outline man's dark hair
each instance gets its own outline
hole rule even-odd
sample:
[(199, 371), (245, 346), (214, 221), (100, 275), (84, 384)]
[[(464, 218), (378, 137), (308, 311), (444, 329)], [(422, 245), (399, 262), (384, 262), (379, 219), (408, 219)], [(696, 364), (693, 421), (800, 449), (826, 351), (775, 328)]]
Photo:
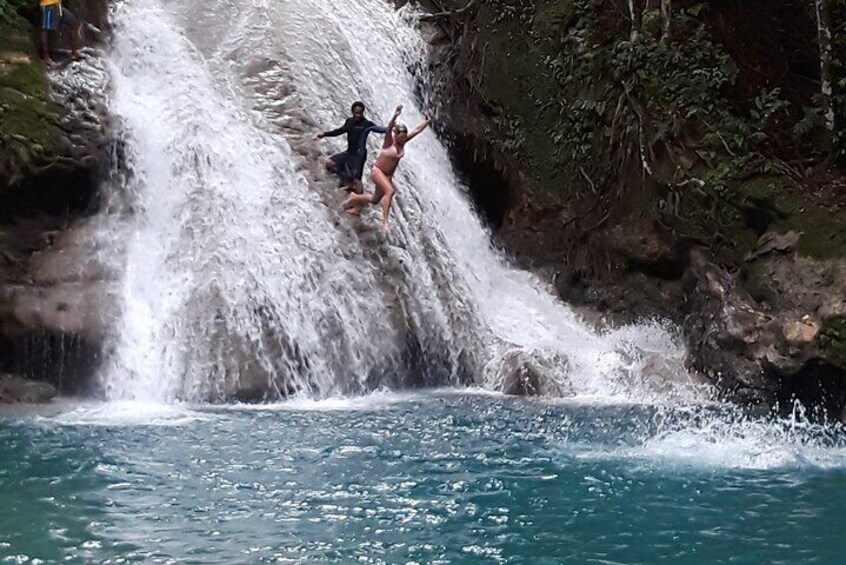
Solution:
[(362, 112), (366, 111), (365, 104), (361, 101), (356, 101), (352, 104), (351, 109), (351, 111), (355, 112), (356, 108), (361, 108)]

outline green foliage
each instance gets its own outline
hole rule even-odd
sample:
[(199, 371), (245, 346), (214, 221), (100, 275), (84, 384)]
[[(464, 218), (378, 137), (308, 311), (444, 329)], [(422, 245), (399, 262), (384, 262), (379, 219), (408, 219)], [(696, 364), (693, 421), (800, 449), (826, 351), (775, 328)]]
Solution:
[(485, 133), (492, 139), (492, 143), (497, 149), (506, 154), (519, 154), (523, 152), (525, 144), (525, 130), (518, 117), (510, 120), (501, 117), (496, 121), (500, 134), (492, 137), (490, 129)]
[[(645, 168), (651, 168), (654, 150), (675, 155), (684, 149), (684, 134), (696, 136), (697, 150), (704, 160), (713, 161), (719, 155), (732, 157), (754, 151), (767, 137), (763, 132), (767, 122), (787, 104), (778, 98), (778, 90), (761, 93), (752, 121), (737, 115), (727, 101), (726, 90), (736, 82), (738, 70), (731, 58), (713, 43), (704, 24), (696, 18), (705, 7), (701, 4), (675, 13), (673, 29), (686, 31), (684, 42), (666, 42), (656, 33), (640, 30), (634, 38), (623, 28), (601, 40), (598, 4), (590, 0), (578, 0), (575, 4), (578, 15), (577, 22), (557, 45), (550, 41), (546, 60), (552, 75), (559, 83), (562, 96), (557, 102), (558, 117), (565, 126), (553, 134), (558, 146), (555, 152), (559, 166), (565, 168), (588, 162), (594, 164), (593, 176), (601, 176), (603, 168), (624, 150), (633, 147), (640, 153)], [(735, 166), (715, 168), (720, 179), (738, 168), (743, 158)], [(646, 30), (657, 15), (648, 14), (643, 23)], [(669, 183), (671, 178), (656, 178), (658, 182)]]
[[(480, 97), (489, 119), (485, 133), (490, 143), (526, 175), (531, 204), (539, 210), (566, 207), (575, 214), (567, 229), (583, 230), (576, 241), (610, 225), (635, 230), (659, 229), (710, 247), (712, 257), (732, 267), (742, 264), (764, 229), (802, 231), (799, 252), (811, 257), (842, 257), (846, 251), (846, 219), (830, 186), (810, 181), (829, 161), (831, 137), (827, 135), (812, 71), (815, 39), (812, 5), (795, 30), (779, 31), (782, 37), (803, 47), (784, 64), (761, 65), (759, 48), (769, 39), (766, 32), (751, 38), (739, 37), (725, 19), (730, 11), (738, 20), (737, 30), (755, 24), (758, 6), (740, 15), (716, 3), (674, 2), (670, 36), (663, 37), (666, 23), (660, 9), (645, 9), (633, 31), (626, 0), (478, 0), (466, 11), (466, 0), (445, 0), (447, 8), (461, 11), (451, 26), (466, 33), (459, 47), (465, 80)], [(833, 0), (835, 105), (838, 122), (833, 142), (842, 156), (846, 144), (846, 0)], [(788, 21), (802, 9), (778, 10), (777, 21)], [(634, 0), (638, 9), (659, 3)]]
[[(713, 7), (704, 2), (683, 7), (674, 2), (670, 38), (663, 37), (664, 21), (659, 9), (646, 10), (634, 31), (624, 3), (596, 0), (482, 0), (480, 15), (474, 22), (482, 27), (486, 57), (481, 89), (503, 107), (489, 132), (496, 147), (517, 159), (533, 176), (534, 186), (551, 193), (565, 189), (565, 198), (597, 195), (604, 200), (596, 215), (637, 213), (642, 217), (657, 216), (683, 235), (731, 240), (741, 237), (735, 233), (724, 235), (742, 223), (747, 196), (737, 187), (757, 176), (795, 178), (798, 172), (785, 162), (809, 151), (817, 160), (825, 156), (818, 143), (822, 126), (819, 101), (808, 98), (803, 107), (794, 106), (779, 86), (765, 86), (749, 100), (736, 98), (741, 76), (737, 64), (712, 34)], [(632, 202), (624, 187), (643, 183), (650, 187)], [(839, 19), (838, 30), (841, 39), (846, 38), (846, 18)], [(844, 107), (839, 116), (846, 116), (846, 96), (836, 102)], [(846, 80), (838, 83), (838, 94), (845, 92)]]
[[(809, 202), (807, 191), (796, 184), (805, 169), (824, 161), (828, 153), (820, 102), (808, 80), (764, 74), (743, 56), (744, 42), (727, 46), (716, 40), (729, 41), (717, 24), (725, 15), (716, 4), (674, 2), (670, 37), (663, 37), (665, 22), (659, 9), (646, 9), (633, 31), (626, 1), (600, 0), (477, 0), (472, 10), (462, 11), (454, 29), (472, 30), (463, 45), (468, 81), (491, 110), (485, 133), (493, 146), (510, 159), (530, 178), (531, 202), (540, 209), (567, 201), (581, 214), (575, 226), (589, 231), (603, 225), (659, 224), (684, 237), (710, 245), (719, 259), (736, 265), (756, 243), (760, 229), (792, 229), (803, 232), (800, 248), (810, 256), (841, 256), (846, 243), (830, 236), (841, 229), (836, 208), (824, 198)], [(846, 19), (835, 15), (835, 103), (838, 119), (835, 147), (846, 147)], [(769, 224), (750, 224), (749, 217), (775, 201)], [(467, 0), (447, 0), (447, 8), (462, 9)], [(846, 15), (846, 0), (832, 0), (837, 7)], [(740, 51), (741, 68), (728, 54)], [(646, 2), (636, 0), (634, 4), (642, 10)], [(802, 56), (814, 53), (811, 46)]]
[(774, 120), (778, 118), (780, 114), (786, 114), (782, 111), (789, 109), (789, 103), (780, 97), (781, 89), (777, 87), (772, 89), (762, 89), (761, 93), (754, 100), (752, 109), (750, 115), (753, 121), (753, 126), (757, 129), (758, 133), (763, 133)]
[(495, 15), (493, 20), (494, 24), (509, 21), (517, 21), (523, 26), (529, 28), (533, 25), (536, 8), (533, 0), (518, 0), (514, 1), (504, 0), (490, 0), (486, 3), (493, 9)]

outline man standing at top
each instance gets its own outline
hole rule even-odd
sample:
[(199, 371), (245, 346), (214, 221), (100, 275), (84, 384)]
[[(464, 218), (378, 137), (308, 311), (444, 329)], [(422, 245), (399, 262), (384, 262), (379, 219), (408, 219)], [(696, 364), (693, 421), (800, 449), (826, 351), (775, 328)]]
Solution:
[(352, 116), (339, 128), (318, 134), (316, 138), (333, 137), (346, 133), (348, 146), (346, 151), (331, 156), (325, 163), (327, 170), (338, 175), (349, 191), (359, 194), (364, 193), (361, 180), (367, 156), (366, 149), (366, 139), (369, 132), (385, 133), (385, 128), (377, 125), (364, 117), (365, 109), (364, 103), (356, 100), (351, 107)]
[(54, 67), (55, 63), (50, 56), (50, 34), (65, 28), (70, 31), (70, 43), (73, 60), (79, 60), (78, 43), (82, 36), (82, 25), (72, 12), (63, 6), (61, 0), (39, 0), (42, 14), (41, 37), (41, 58), (48, 67)]

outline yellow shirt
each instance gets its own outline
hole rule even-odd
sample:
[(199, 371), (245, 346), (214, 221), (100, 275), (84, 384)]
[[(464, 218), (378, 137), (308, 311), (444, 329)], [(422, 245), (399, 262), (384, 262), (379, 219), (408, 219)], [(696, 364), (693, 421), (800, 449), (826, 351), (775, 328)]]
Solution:
[(60, 4), (61, 4), (61, 0), (40, 0), (40, 6), (44, 7), (45, 6)]

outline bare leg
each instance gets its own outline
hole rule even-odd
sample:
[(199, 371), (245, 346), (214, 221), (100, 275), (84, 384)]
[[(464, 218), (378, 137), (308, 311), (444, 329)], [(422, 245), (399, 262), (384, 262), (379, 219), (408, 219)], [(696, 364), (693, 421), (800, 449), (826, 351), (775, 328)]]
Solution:
[(361, 208), (366, 204), (371, 203), (371, 195), (367, 194), (350, 194), (350, 195), (344, 204), (344, 208), (348, 213), (356, 215), (360, 214)]
[(356, 213), (352, 210), (360, 210), (364, 204), (376, 204), (381, 200), (384, 194), (383, 187), (376, 181), (375, 177), (376, 173), (374, 172), (372, 177), (376, 186), (373, 194), (371, 195), (364, 192), (360, 182), (357, 183), (362, 192), (351, 194), (345, 203), (344, 208), (350, 213)]
[(82, 34), (82, 23), (77, 27), (69, 30), (69, 40), (71, 48), (73, 60), (80, 60), (81, 58), (78, 52), (79, 45)]
[(42, 59), (47, 67), (53, 67), (55, 63), (50, 56), (49, 43), (49, 31), (45, 29), (41, 29), (41, 33), (40, 34), (41, 38), (40, 45), (41, 51), (41, 55)]
[[(348, 186), (348, 190), (353, 193), (359, 195), (364, 194), (363, 186), (360, 180), (353, 180)], [(346, 211), (349, 213), (356, 215), (360, 215), (362, 206), (358, 205), (360, 206), (355, 206)]]
[[(373, 179), (377, 188), (374, 198), (371, 202), (375, 204), (381, 200), (383, 216), (382, 223), (383, 234), (388, 235), (390, 230), (389, 223), (389, 218), (393, 197), (395, 193), (391, 178), (379, 169), (374, 168), (373, 173)], [(378, 200), (375, 196), (380, 193)]]
[(384, 198), (382, 200), (382, 209), (383, 213), (382, 228), (383, 233), (386, 235), (390, 234), (389, 218), (392, 202), (395, 192), (393, 189), (391, 192), (385, 194)]

